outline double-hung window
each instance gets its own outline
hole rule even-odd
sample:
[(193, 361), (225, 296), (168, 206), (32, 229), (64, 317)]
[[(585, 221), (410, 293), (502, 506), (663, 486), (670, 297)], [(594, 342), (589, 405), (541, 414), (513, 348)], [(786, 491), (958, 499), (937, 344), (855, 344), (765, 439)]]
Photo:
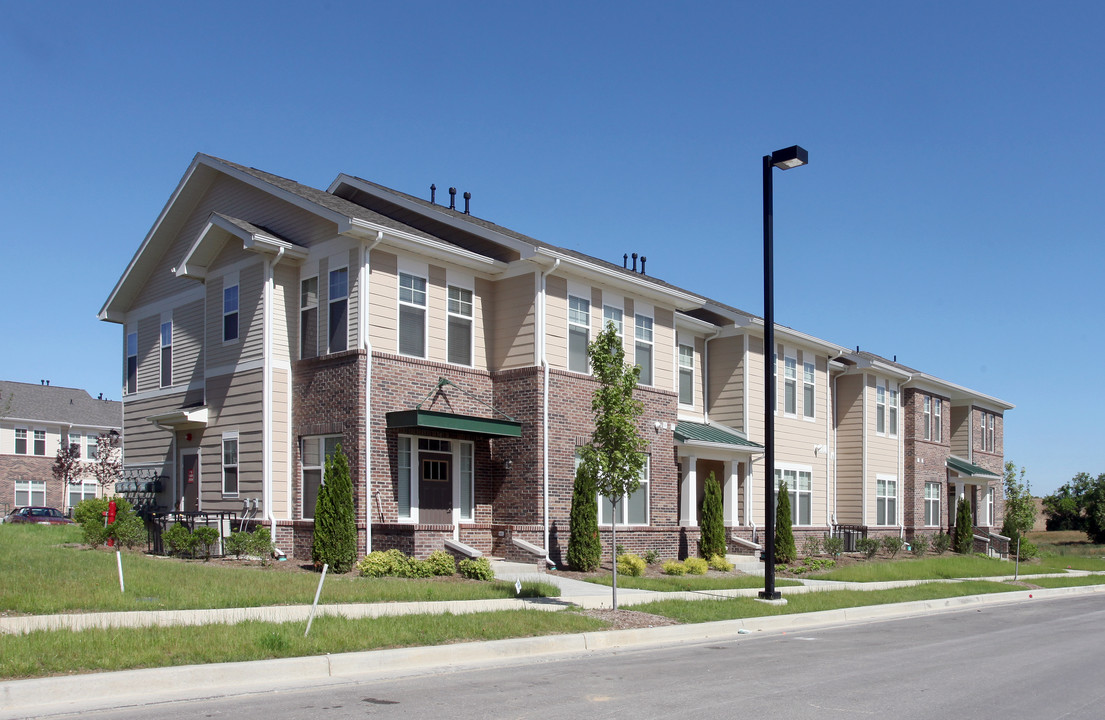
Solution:
[(473, 340), (473, 290), (452, 286), (448, 286), (448, 319), (447, 360), (451, 363), (469, 366), (473, 364), (472, 356)]
[(923, 401), (923, 436), (925, 440), (930, 440), (932, 436), (931, 430), (932, 426), (931, 405), (931, 398), (928, 396), (924, 396)]
[(412, 520), (412, 467), (413, 457), (411, 437), (401, 436), (398, 439), (398, 461), (397, 512), (400, 520)]
[(399, 276), (399, 354), (422, 358), (426, 356), (425, 349), (426, 308), (427, 304), (426, 282), (424, 278), (401, 272)]
[(924, 518), (925, 526), (930, 527), (935, 527), (941, 525), (940, 516), (940, 507), (941, 487), (939, 483), (930, 482), (925, 484), (924, 493)]
[(239, 458), (238, 433), (224, 433), (222, 437), (222, 496), (237, 497), (239, 490)]
[(995, 452), (995, 416), (993, 413), (983, 412), (981, 416), (981, 424), (982, 450), (989, 452)]
[(805, 418), (811, 419), (815, 418), (815, 380), (816, 374), (814, 362), (803, 362), (803, 414)]
[(93, 481), (83, 481), (76, 484), (70, 484), (68, 487), (68, 507), (73, 508), (80, 504), (84, 499), (92, 499), (96, 497), (97, 482)]
[(694, 401), (693, 393), (694, 387), (694, 349), (692, 345), (680, 344), (678, 348), (679, 354), (679, 404), (693, 407)]
[(789, 415), (796, 415), (797, 368), (797, 360), (795, 357), (785, 356), (784, 361), (784, 414)]
[(333, 456), (342, 439), (340, 435), (302, 437), (301, 441), (302, 491), (302, 507), (301, 518), (306, 519), (313, 519), (320, 488), (324, 481), (325, 461)]
[(876, 499), (877, 513), (876, 524), (882, 526), (895, 524), (897, 520), (897, 479), (888, 477), (876, 477)]
[(588, 300), (580, 297), (569, 296), (568, 301), (568, 369), (573, 372), (584, 373), (589, 373), (589, 363), (587, 351), (589, 343), (590, 319), (590, 304)]
[(635, 361), (640, 368), (639, 383), (643, 385), (653, 385), (653, 319), (647, 316), (635, 315)]
[(172, 321), (161, 323), (160, 330), (160, 388), (168, 387), (172, 385), (172, 346), (173, 330)]
[[(619, 499), (616, 516), (618, 524), (635, 525), (647, 525), (649, 521), (649, 493), (650, 459), (647, 455), (639, 477), (640, 485), (636, 491)], [(600, 524), (610, 524), (615, 517), (614, 506), (607, 497), (599, 496), (600, 515), (599, 520)], [(577, 454), (577, 467), (580, 460)]]
[(942, 398), (933, 398), (933, 439), (938, 442), (942, 442)]
[(458, 442), (459, 464), (458, 480), (459, 484), (459, 515), (461, 521), (474, 521), (474, 445), (469, 442)]
[(68, 435), (68, 443), (70, 447), (76, 446), (74, 451), (77, 458), (81, 457), (83, 453), (83, 448), (81, 440), (81, 433), (72, 431)]
[(896, 438), (898, 431), (898, 390), (895, 385), (891, 385), (888, 391), (889, 397), (888, 405), (889, 421), (889, 435)]
[(876, 433), (881, 435), (885, 433), (886, 427), (886, 388), (880, 381), (876, 386)]
[(25, 428), (15, 428), (15, 435), (14, 454), (28, 454), (28, 430)]
[(236, 341), (239, 337), (239, 286), (235, 284), (224, 288), (223, 293), (223, 341), (226, 342)]
[(20, 480), (14, 480), (14, 505), (18, 507), (23, 506), (41, 506), (46, 505), (46, 481)]
[(995, 492), (995, 488), (990, 488), (986, 490), (984, 498), (984, 505), (983, 509), (984, 513), (984, 522), (980, 523), (981, 525), (990, 526), (994, 524), (994, 514)]
[(304, 359), (318, 357), (318, 276), (301, 280), (300, 307), (300, 358)]
[(126, 393), (131, 394), (137, 392), (138, 343), (138, 338), (137, 333), (128, 333), (126, 337), (126, 364), (125, 373)]
[(85, 435), (86, 445), (86, 449), (85, 458), (91, 461), (96, 460), (98, 456), (97, 437), (90, 433)]
[(46, 430), (33, 430), (33, 454), (37, 456), (42, 456), (46, 455)]
[(786, 483), (788, 493), (791, 506), (791, 519), (793, 525), (812, 525), (812, 473), (808, 470), (785, 468), (775, 468), (774, 489), (777, 498), (782, 484)]
[(328, 352), (332, 353), (346, 350), (348, 346), (348, 268), (340, 268), (329, 271), (328, 318)]
[(623, 319), (623, 310), (612, 306), (603, 306), (603, 313), (604, 318), (603, 327), (604, 331), (609, 324), (614, 324), (616, 334), (620, 337), (624, 336)]

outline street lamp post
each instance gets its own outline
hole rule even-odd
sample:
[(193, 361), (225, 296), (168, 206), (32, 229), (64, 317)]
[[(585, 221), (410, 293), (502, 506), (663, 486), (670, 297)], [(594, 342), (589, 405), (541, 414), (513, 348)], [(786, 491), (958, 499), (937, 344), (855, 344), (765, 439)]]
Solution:
[(775, 449), (774, 418), (776, 401), (774, 330), (773, 251), (773, 193), (772, 170), (776, 167), (783, 170), (808, 164), (808, 154), (806, 150), (796, 145), (763, 156), (764, 305), (764, 327), (765, 447), (765, 497), (764, 590), (758, 594), (761, 599), (776, 600), (781, 597), (775, 586), (775, 527), (774, 462)]

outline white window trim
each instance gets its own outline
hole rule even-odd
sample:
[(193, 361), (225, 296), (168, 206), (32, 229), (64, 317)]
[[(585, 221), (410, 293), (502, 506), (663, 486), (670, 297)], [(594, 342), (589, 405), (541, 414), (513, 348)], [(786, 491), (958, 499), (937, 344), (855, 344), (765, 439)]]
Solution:
[[(801, 369), (802, 373), (801, 381), (802, 395), (802, 419), (808, 422), (816, 422), (817, 418), (816, 405), (817, 407), (817, 359), (814, 355), (812, 361), (806, 361), (804, 356)], [(806, 400), (806, 386), (812, 386), (812, 399), (807, 408)], [(806, 367), (812, 367), (812, 381), (806, 381)]]
[(604, 332), (608, 323), (607, 312), (609, 310), (620, 315), (619, 321), (615, 323), (615, 327), (618, 337), (622, 339), (624, 344), (625, 334), (625, 320), (624, 301), (621, 306), (618, 305), (608, 304), (604, 301), (602, 308), (602, 329)]
[[(650, 315), (642, 313), (634, 313), (634, 360), (637, 365), (641, 364), (637, 356), (637, 344), (644, 344), (648, 345), (650, 349), (649, 358), (649, 370), (650, 382), (641, 384), (647, 387), (655, 387), (655, 355), (656, 351), (655, 340), (655, 319)], [(641, 338), (638, 334), (641, 328), (637, 323), (637, 319), (644, 319), (649, 322), (648, 331), (650, 337), (646, 340)]]
[[(408, 473), (407, 481), (409, 485), (409, 514), (405, 516), (401, 515), (398, 506), (398, 496), (396, 497), (397, 521), (403, 524), (417, 524), (419, 512), (418, 501), (418, 483), (415, 477), (415, 470), (418, 466), (417, 456), (418, 452), (417, 436), (409, 435), (399, 435), (399, 440), (408, 442), (410, 459), (407, 469)], [(402, 446), (400, 441), (397, 445), (397, 471), (401, 476), (402, 466), (401, 461)], [(398, 481), (403, 483), (403, 478), (399, 476)]]
[[(887, 404), (887, 390), (885, 382), (877, 379), (875, 391), (875, 403), (876, 407), (875, 416), (875, 429), (876, 435), (882, 437), (887, 435), (887, 425), (888, 421)], [(880, 409), (882, 412), (882, 430), (879, 429)]]
[[(334, 352), (343, 352), (351, 347), (350, 319), (351, 315), (350, 286), (353, 280), (347, 261), (343, 264), (338, 264), (327, 269), (327, 296), (326, 337), (326, 346), (327, 354)], [(345, 300), (345, 347), (342, 351), (331, 348), (331, 339), (330, 322), (333, 304)], [(345, 270), (345, 295), (334, 297), (330, 296), (332, 274)]]
[(933, 441), (943, 443), (942, 414), (943, 416), (943, 403), (941, 398), (933, 397), (933, 425), (934, 429), (933, 436)]
[[(33, 448), (31, 441), (31, 435), (29, 427), (22, 426), (13, 427), (13, 436), (12, 455), (31, 456)], [(20, 453), (17, 449), (17, 441), (21, 438), (17, 437), (20, 432), (23, 432), (24, 452)]]
[[(126, 362), (124, 368), (124, 394), (133, 394), (138, 392), (138, 332), (126, 332)], [(130, 378), (129, 367), (132, 356), (135, 361), (134, 388), (131, 390), (129, 382)], [(131, 340), (133, 337), (133, 354), (131, 351)]]
[[(936, 482), (926, 482), (924, 489), (924, 513), (925, 527), (941, 527), (941, 505), (942, 491), (941, 484)], [(929, 503), (935, 503), (935, 523), (928, 523), (929, 515)], [(936, 490), (934, 498), (928, 498), (928, 488), (933, 486)]]
[[(476, 295), (473, 289), (457, 283), (448, 283), (446, 290), (446, 362), (452, 364), (468, 367), (474, 367), (475, 343), (476, 336), (475, 329), (475, 317)], [(465, 363), (457, 363), (450, 360), (449, 355), (450, 340), (449, 333), (451, 318), (458, 318), (468, 322), (470, 330), (469, 335), (468, 358)], [(451, 293), (452, 289), (470, 293), (470, 314), (466, 315), (452, 311), (451, 307), (452, 303)]]
[[(318, 348), (319, 316), (320, 312), (319, 307), (320, 293), (319, 288), (319, 274), (316, 269), (314, 273), (306, 277), (301, 277), (299, 285), (299, 309), (298, 326), (299, 348), (298, 357), (303, 360), (303, 335), (304, 331), (303, 322), (303, 315), (305, 311), (313, 309), (316, 311), (315, 318), (315, 336), (313, 339), (313, 343), (315, 350), (314, 354), (305, 359), (311, 359), (319, 356)], [(303, 290), (303, 284), (312, 279), (315, 279), (315, 287), (314, 300), (313, 304), (304, 305)]]
[[(476, 469), (475, 464), (475, 446), (471, 441), (452, 440), (453, 468), (454, 481), (453, 486), (453, 506), (454, 524), (475, 524), (476, 509), (475, 482)], [(465, 518), (463, 514), (462, 492), (465, 482), (469, 487), (471, 502), (471, 512), (469, 517)], [(471, 460), (470, 475), (467, 479), (463, 477), (463, 459), (466, 452)]]
[[(785, 480), (785, 472), (795, 472), (795, 484), (792, 489), (788, 484), (788, 494), (793, 494), (795, 499), (792, 503), (792, 524), (797, 527), (808, 527), (813, 526), (814, 510), (814, 488), (815, 484), (813, 470), (813, 466), (788, 463), (776, 462), (774, 470), (783, 476), (777, 479), (773, 478), (774, 496), (778, 497), (779, 481)], [(798, 522), (800, 509), (799, 504), (800, 499), (799, 494), (808, 492), (810, 499), (810, 520), (809, 524)], [(799, 491), (798, 478), (799, 473), (807, 473), (810, 478), (810, 491)]]
[[(797, 354), (791, 354), (785, 350), (784, 353), (784, 367), (782, 395), (781, 399), (782, 403), (782, 412), (784, 417), (793, 418), (798, 417), (798, 394), (797, 396), (798, 384), (797, 369), (798, 365)], [(793, 383), (794, 391), (794, 407), (793, 411), (787, 411), (786, 406), (786, 391), (788, 382)], [(791, 359), (794, 363), (795, 372), (793, 377), (788, 377), (787, 372), (787, 361)]]
[[(587, 372), (583, 373), (577, 370), (571, 370), (571, 342), (570, 338), (572, 328), (583, 329), (586, 334), (586, 342), (588, 346), (591, 341), (591, 327), (593, 315), (592, 304), (590, 300), (582, 294), (576, 294), (569, 291), (566, 307), (567, 314), (568, 332), (565, 368), (571, 372), (575, 372), (581, 374), (590, 374), (590, 369), (589, 358), (585, 358), (587, 363)], [(587, 324), (577, 322), (572, 319), (572, 298), (587, 303)]]
[[(241, 447), (238, 430), (221, 433), (220, 448), (220, 490), (222, 498), (239, 498), (241, 491)], [(227, 492), (226, 485), (226, 468), (233, 467), (236, 472), (236, 489), (232, 492)], [(235, 440), (235, 463), (229, 466), (226, 462), (225, 443), (229, 440)]]
[[(327, 439), (336, 438), (341, 442), (343, 435), (339, 434), (328, 434), (326, 435), (306, 435), (300, 437), (300, 491), (301, 519), (314, 521), (313, 508), (308, 512), (304, 495), (305, 482), (304, 475), (307, 470), (319, 469), (319, 489), (325, 484), (325, 474), (326, 456), (325, 443)], [(304, 462), (303, 451), (303, 446), (306, 441), (319, 441), (319, 465), (308, 465)]]
[[(19, 479), (13, 481), (13, 499), (15, 507), (36, 506), (43, 506), (47, 505), (47, 485), (46, 481)], [(19, 503), (20, 484), (26, 486), (24, 490), (27, 496), (27, 503)], [(35, 502), (34, 495), (41, 493), (42, 502)]]
[[(900, 491), (900, 484), (896, 475), (876, 474), (875, 505), (876, 516), (875, 521), (875, 526), (880, 527), (894, 527), (899, 525), (899, 515), (901, 510)], [(879, 500), (894, 500), (894, 510), (893, 517), (888, 517), (884, 518), (888, 522), (878, 523), (878, 508)], [(893, 483), (894, 491), (893, 495), (886, 494), (880, 495), (878, 492), (878, 482), (889, 484)]]
[[(172, 387), (173, 383), (173, 343), (174, 327), (171, 316), (167, 319), (163, 316), (159, 329), (159, 349), (158, 360), (160, 388)], [(167, 348), (169, 352), (169, 376), (166, 380), (164, 376), (164, 355)], [(165, 332), (166, 326), (168, 325), (169, 341), (167, 345), (165, 341)]]
[[(32, 428), (29, 439), (28, 452), (29, 456), (36, 457), (45, 457), (49, 455), (49, 434), (45, 428), (37, 427), (39, 428)], [(35, 451), (35, 446), (38, 441), (37, 434), (42, 433), (43, 453), (40, 454)]]
[[(695, 346), (693, 337), (689, 343), (680, 341), (676, 343), (676, 362), (677, 368), (675, 389), (678, 399), (680, 390), (680, 379), (684, 371), (689, 372), (691, 382), (690, 403), (683, 403), (680, 399), (678, 402), (679, 407), (690, 409), (694, 409), (696, 375), (695, 360)], [(690, 365), (683, 365), (681, 347), (689, 347), (691, 351), (690, 356)]]
[[(429, 353), (428, 334), (429, 330), (429, 303), (430, 287), (427, 271), (420, 275), (416, 272), (400, 269), (397, 278), (396, 293), (396, 353), (404, 357), (412, 357), (422, 359), (428, 359)], [(410, 355), (402, 352), (400, 339), (402, 335), (401, 328), (401, 309), (404, 306), (421, 309), (423, 313), (423, 336), (422, 340), (423, 350), (423, 355)], [(423, 280), (424, 286), (423, 293), (426, 301), (421, 305), (401, 299), (402, 287), (401, 275), (406, 275)]]
[(887, 436), (893, 438), (897, 438), (899, 433), (900, 413), (899, 409), (900, 405), (900, 388), (896, 382), (891, 381), (887, 383)]
[(925, 395), (922, 402), (923, 406), (923, 440), (931, 440), (932, 436), (931, 428), (932, 424), (932, 417), (931, 408), (932, 400), (931, 396)]
[[(81, 502), (86, 499), (91, 499), (97, 497), (98, 483), (94, 480), (82, 480), (81, 482), (73, 483), (67, 486), (65, 495), (66, 507), (70, 508), (74, 508)], [(77, 494), (79, 498), (76, 504), (72, 502), (74, 494)]]

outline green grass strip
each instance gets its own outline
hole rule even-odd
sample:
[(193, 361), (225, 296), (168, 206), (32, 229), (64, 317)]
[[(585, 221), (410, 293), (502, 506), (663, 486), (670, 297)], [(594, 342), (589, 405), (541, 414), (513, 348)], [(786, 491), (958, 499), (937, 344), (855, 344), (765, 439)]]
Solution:
[(1013, 575), (1014, 567), (1012, 563), (993, 558), (956, 555), (943, 555), (923, 558), (859, 563), (808, 576), (815, 579), (854, 582), (876, 582), (902, 580), (948, 579)]
[(1036, 561), (1021, 564), (1021, 573), (1044, 572), (1057, 571), (1069, 569), (1089, 571), (1105, 571), (1105, 558), (1098, 556), (1094, 557), (1075, 555), (1055, 555), (1041, 557)]
[[(663, 592), (700, 591), (727, 589), (745, 589), (762, 587), (765, 581), (760, 577), (744, 575), (728, 577), (692, 576), (639, 577), (619, 575), (618, 582), (619, 588), (638, 589)], [(608, 586), (612, 586), (612, 577), (608, 575), (586, 578), (588, 582)], [(775, 584), (779, 587), (794, 586), (802, 584), (792, 580), (779, 579)]]
[(1105, 575), (1099, 575), (1083, 576), (1075, 575), (1064, 577), (1036, 577), (1024, 578), (1024, 582), (1044, 588), (1053, 588), (1087, 586), (1105, 584)]

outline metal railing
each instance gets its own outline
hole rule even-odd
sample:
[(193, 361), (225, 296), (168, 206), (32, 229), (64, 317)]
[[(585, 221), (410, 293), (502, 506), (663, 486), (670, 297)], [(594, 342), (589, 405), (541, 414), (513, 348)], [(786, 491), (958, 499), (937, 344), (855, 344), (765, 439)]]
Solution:
[(175, 524), (180, 523), (194, 532), (197, 527), (212, 527), (219, 531), (219, 540), (216, 547), (212, 548), (212, 554), (220, 556), (224, 554), (223, 541), (236, 529), (239, 517), (237, 512), (227, 511), (208, 512), (198, 511), (179, 511), (159, 512), (149, 512), (147, 519), (148, 551), (153, 554), (168, 554), (162, 539), (163, 533)]
[(867, 537), (868, 530), (868, 526), (852, 525), (836, 525), (833, 529), (833, 537), (840, 537), (844, 542), (843, 552), (856, 552), (858, 540)]

